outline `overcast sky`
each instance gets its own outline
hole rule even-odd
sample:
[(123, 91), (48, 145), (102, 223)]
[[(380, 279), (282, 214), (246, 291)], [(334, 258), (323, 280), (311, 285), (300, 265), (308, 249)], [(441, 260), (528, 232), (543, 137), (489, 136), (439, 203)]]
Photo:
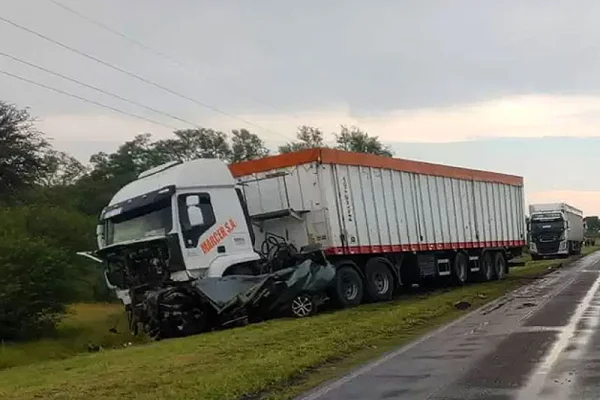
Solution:
[(0, 56), (0, 69), (169, 126), (157, 125), (55, 93), (0, 74), (0, 99), (31, 108), (40, 129), (53, 138), (56, 148), (68, 151), (84, 161), (97, 150), (111, 151), (138, 133), (149, 132), (158, 138), (169, 136), (172, 128), (189, 128), (194, 124), (224, 130), (244, 127), (261, 135), (271, 148), (293, 138), (297, 125), (309, 124), (331, 133), (341, 124), (357, 125), (393, 147), (397, 156), (524, 175), (528, 201), (566, 201), (582, 208), (588, 214), (600, 214), (600, 188), (596, 153), (600, 152), (600, 2), (589, 0), (567, 2), (547, 0), (462, 1), (342, 0), (292, 2), (288, 1), (112, 0), (55, 0), (144, 44), (152, 50), (145, 49), (101, 28), (48, 0), (0, 0), (1, 17), (124, 69), (188, 98), (184, 99), (57, 46), (0, 20), (0, 52), (82, 81), (190, 122), (184, 123), (80, 86)]

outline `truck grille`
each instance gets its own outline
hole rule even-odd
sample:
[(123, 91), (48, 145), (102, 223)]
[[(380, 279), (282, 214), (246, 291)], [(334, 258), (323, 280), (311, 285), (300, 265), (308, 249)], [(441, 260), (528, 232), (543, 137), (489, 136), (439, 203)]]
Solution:
[(557, 253), (559, 249), (560, 241), (554, 241), (550, 242), (536, 242), (536, 246), (539, 254), (550, 254)]

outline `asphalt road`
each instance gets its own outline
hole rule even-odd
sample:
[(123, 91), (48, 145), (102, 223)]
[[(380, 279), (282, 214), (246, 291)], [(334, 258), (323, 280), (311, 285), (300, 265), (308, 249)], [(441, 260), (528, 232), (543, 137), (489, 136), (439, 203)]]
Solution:
[(600, 399), (600, 317), (600, 252), (597, 252), (528, 285), (436, 331), (416, 342), (390, 353), (336, 381), (328, 383), (301, 397), (302, 400), (365, 399), (375, 400), (408, 399), (448, 400), (487, 399), (491, 400), (526, 399)]

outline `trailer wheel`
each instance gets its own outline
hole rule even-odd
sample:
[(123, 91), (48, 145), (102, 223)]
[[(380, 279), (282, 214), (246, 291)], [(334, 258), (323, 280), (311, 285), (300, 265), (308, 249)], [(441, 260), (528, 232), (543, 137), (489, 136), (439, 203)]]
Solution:
[(455, 257), (453, 265), (452, 276), (453, 282), (457, 285), (463, 285), (467, 282), (468, 274), (468, 266), (469, 260), (467, 255), (463, 252), (458, 252)]
[(480, 276), (481, 280), (486, 281), (491, 281), (494, 276), (494, 261), (492, 257), (492, 253), (486, 250), (480, 258)]
[(342, 266), (337, 269), (335, 280), (334, 293), (336, 303), (342, 307), (351, 307), (359, 305), (361, 303), (363, 295), (363, 283), (361, 278), (357, 271), (352, 266)]
[(316, 305), (314, 301), (313, 297), (307, 294), (301, 294), (292, 299), (290, 307), (291, 312), (294, 317), (301, 318), (307, 317), (313, 315), (316, 311)]
[(494, 266), (495, 278), (501, 280), (505, 278), (506, 276), (506, 260), (502, 252), (498, 252), (495, 254), (494, 261)]
[(390, 269), (382, 259), (371, 259), (366, 265), (366, 290), (370, 298), (374, 301), (382, 301), (391, 300), (394, 290), (394, 277)]

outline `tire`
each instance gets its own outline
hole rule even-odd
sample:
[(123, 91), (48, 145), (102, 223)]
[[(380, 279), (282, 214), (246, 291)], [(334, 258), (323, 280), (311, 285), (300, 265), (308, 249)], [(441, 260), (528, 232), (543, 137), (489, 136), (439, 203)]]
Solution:
[(291, 315), (297, 318), (304, 318), (312, 315), (316, 313), (317, 308), (315, 303), (313, 297), (304, 293), (297, 296), (291, 301), (290, 305), (290, 309)]
[(541, 260), (542, 258), (542, 257), (536, 254), (531, 254), (531, 257), (533, 261)]
[(358, 272), (351, 266), (340, 266), (337, 270), (335, 278), (334, 291), (334, 299), (338, 306), (345, 308), (357, 306), (362, 302), (363, 294), (363, 282)]
[(494, 256), (494, 278), (500, 280), (505, 279), (506, 275), (506, 260), (502, 252), (497, 252)]
[(366, 263), (366, 291), (370, 299), (377, 302), (391, 300), (393, 296), (394, 288), (394, 276), (386, 263), (380, 259), (373, 259)]
[(468, 266), (469, 260), (467, 255), (463, 252), (458, 252), (454, 258), (452, 269), (452, 280), (455, 285), (463, 285), (467, 282), (468, 276)]
[(487, 282), (492, 280), (494, 276), (494, 266), (493, 262), (492, 253), (488, 251), (485, 251), (480, 258), (480, 264), (479, 277), (481, 281)]

